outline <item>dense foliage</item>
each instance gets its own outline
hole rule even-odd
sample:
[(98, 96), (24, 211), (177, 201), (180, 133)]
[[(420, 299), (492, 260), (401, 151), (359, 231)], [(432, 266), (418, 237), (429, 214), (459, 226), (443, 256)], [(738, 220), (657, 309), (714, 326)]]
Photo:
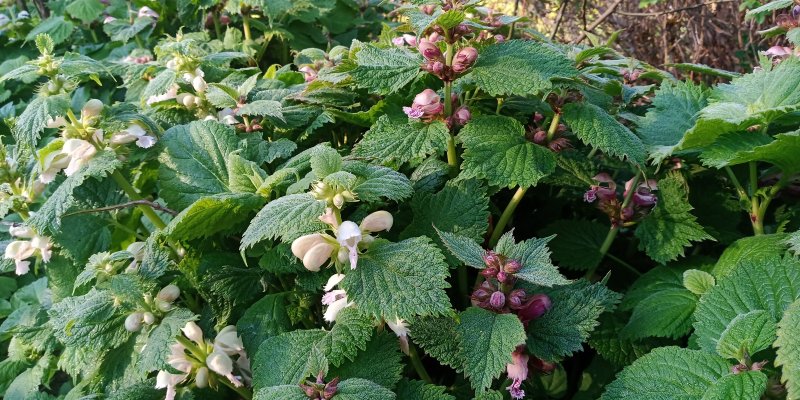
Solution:
[[(405, 5), (353, 0), (206, 1), (35, 0), (28, 12), (21, 1), (5, 7), (2, 15), (0, 206), (4, 255), (0, 264), (0, 394), (7, 399), (423, 399), (800, 399), (800, 211), (796, 201), (800, 184), (800, 60), (789, 47), (773, 47), (761, 55), (761, 66), (745, 76), (691, 63), (679, 67), (727, 80), (713, 88), (678, 80), (667, 72), (617, 53), (612, 42), (570, 46), (549, 41), (519, 18), (497, 14), (472, 0), (417, 0)], [(800, 6), (794, 6), (769, 34), (800, 39)], [(778, 0), (750, 11), (754, 16), (793, 6), (792, 0)]]

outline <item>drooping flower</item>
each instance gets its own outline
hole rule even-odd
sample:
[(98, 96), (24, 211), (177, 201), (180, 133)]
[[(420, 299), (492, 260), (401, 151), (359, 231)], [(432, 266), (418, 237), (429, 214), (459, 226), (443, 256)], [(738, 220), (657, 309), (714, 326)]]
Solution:
[(131, 123), (128, 128), (113, 135), (110, 140), (110, 144), (119, 145), (135, 142), (138, 147), (143, 148), (150, 148), (155, 144), (156, 138), (149, 135), (138, 123)]
[(390, 329), (398, 336), (401, 350), (406, 354), (409, 354), (409, 346), (408, 335), (409, 331), (407, 322), (405, 320), (398, 318), (385, 320)]
[(351, 269), (356, 269), (358, 258), (358, 244), (362, 239), (362, 233), (358, 225), (351, 221), (343, 221), (340, 225), (336, 233), (336, 238), (340, 245), (347, 249), (349, 253), (349, 258)]
[(238, 334), (236, 326), (232, 325), (229, 325), (220, 330), (214, 340), (214, 348), (219, 350), (230, 356), (244, 353), (244, 348), (243, 343)]
[(305, 81), (308, 83), (313, 81), (317, 78), (318, 74), (316, 70), (310, 66), (307, 65), (300, 68), (299, 67), (299, 72), (303, 73)]
[(126, 251), (131, 253), (133, 259), (125, 271), (129, 273), (134, 272), (138, 269), (139, 263), (143, 260), (144, 256), (144, 248), (145, 242), (134, 242), (127, 246)]
[(524, 353), (524, 345), (516, 349), (512, 354), (512, 362), (506, 365), (507, 374), (508, 378), (512, 379), (512, 384), (507, 389), (513, 399), (523, 399), (526, 393), (521, 388), (522, 382), (528, 377), (528, 364), (529, 356)]
[(411, 118), (432, 118), (442, 113), (444, 109), (444, 105), (441, 102), (440, 96), (434, 91), (430, 89), (426, 89), (415, 96), (414, 100), (411, 107), (403, 107), (403, 111)]
[(441, 51), (437, 45), (429, 40), (424, 38), (420, 40), (417, 46), (420, 53), (425, 59), (430, 60), (437, 60), (442, 59), (443, 55)]
[(51, 244), (49, 237), (37, 235), (31, 228), (22, 226), (11, 227), (9, 233), (13, 236), (22, 239), (29, 239), (27, 240), (17, 240), (13, 241), (6, 246), (4, 257), (7, 259), (13, 259), (15, 262), (15, 273), (18, 275), (26, 274), (30, 268), (30, 262), (26, 259), (38, 255), (44, 263), (48, 263), (52, 255)]
[(469, 122), (471, 118), (471, 114), (469, 110), (466, 106), (462, 106), (457, 109), (453, 114), (452, 119), (456, 126), (464, 126), (468, 122)]
[(392, 214), (386, 211), (381, 210), (372, 213), (363, 219), (360, 225), (361, 232), (372, 232), (389, 231), (393, 224), (393, 218)]
[[(600, 183), (600, 185), (592, 185), (588, 191), (584, 195), (584, 201), (591, 203), (598, 199), (602, 201), (616, 199), (616, 184), (612, 178), (606, 173), (601, 173), (592, 178), (596, 181)], [(608, 185), (605, 186), (601, 185), (604, 183)]]
[[(632, 200), (635, 205), (642, 207), (649, 207), (655, 205), (657, 201), (657, 196), (652, 192), (658, 189), (657, 183), (655, 179), (650, 179), (645, 182), (642, 182), (638, 184), (632, 196)], [(627, 196), (635, 179), (633, 178), (626, 182), (623, 196)]]
[(69, 162), (64, 171), (65, 175), (70, 176), (79, 170), (91, 160), (97, 151), (96, 147), (91, 143), (82, 139), (69, 139), (64, 142), (61, 152), (69, 157)]

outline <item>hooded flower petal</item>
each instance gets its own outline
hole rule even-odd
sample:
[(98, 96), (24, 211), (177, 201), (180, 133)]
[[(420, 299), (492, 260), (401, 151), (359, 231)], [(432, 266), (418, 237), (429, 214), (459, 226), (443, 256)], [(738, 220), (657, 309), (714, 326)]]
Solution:
[(336, 238), (340, 245), (348, 249), (349, 253), (349, 258), (352, 270), (357, 267), (358, 254), (358, 244), (362, 239), (362, 234), (360, 228), (353, 221), (343, 221), (338, 228)]
[(186, 325), (181, 329), (185, 336), (197, 344), (200, 345), (204, 343), (203, 333), (200, 327), (194, 322), (191, 321), (186, 323)]
[(218, 333), (214, 340), (214, 351), (221, 351), (230, 356), (241, 353), (244, 350), (243, 343), (237, 332), (236, 326), (232, 325), (228, 325)]
[(329, 292), (343, 280), (346, 276), (345, 274), (333, 274), (328, 280), (326, 284), (323, 289), (325, 292)]

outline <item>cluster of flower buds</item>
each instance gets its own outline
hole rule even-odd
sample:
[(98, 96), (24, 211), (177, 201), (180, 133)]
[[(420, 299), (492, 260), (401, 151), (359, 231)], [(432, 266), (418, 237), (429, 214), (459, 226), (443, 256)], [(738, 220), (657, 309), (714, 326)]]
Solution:
[(634, 178), (625, 183), (625, 190), (622, 197), (626, 198), (630, 195), (632, 200), (623, 208), (624, 203), (617, 194), (615, 181), (606, 173), (600, 173), (593, 178), (598, 184), (592, 185), (588, 191), (584, 193), (584, 200), (589, 203), (596, 203), (597, 208), (609, 216), (612, 226), (626, 226), (632, 224), (646, 216), (655, 205), (658, 197), (653, 193), (657, 188), (657, 182), (651, 179), (640, 183), (633, 189)]
[(456, 77), (465, 73), (474, 64), (478, 57), (478, 51), (473, 47), (465, 47), (460, 49), (453, 55), (452, 64), (448, 66), (444, 55), (437, 44), (429, 39), (420, 39), (417, 47), (421, 55), (425, 58), (426, 62), (422, 65), (422, 69), (438, 77), (445, 82), (453, 81)]
[(620, 72), (626, 84), (631, 84), (638, 80), (643, 71), (638, 69), (630, 69), (624, 68), (620, 70)]
[(532, 118), (532, 123), (527, 127), (526, 138), (533, 143), (546, 147), (555, 153), (559, 153), (573, 147), (571, 141), (566, 136), (567, 127), (563, 124), (558, 124), (552, 136), (549, 137), (547, 130), (549, 127), (544, 124), (544, 117), (540, 112), (535, 112)]
[(161, 289), (154, 298), (149, 294), (144, 297), (144, 302), (147, 307), (151, 307), (151, 311), (145, 310), (140, 310), (129, 314), (124, 323), (125, 329), (131, 332), (137, 332), (142, 329), (142, 325), (153, 325), (157, 320), (156, 316), (153, 311), (157, 313), (166, 313), (173, 309), (173, 304), (180, 295), (180, 290), (176, 285), (170, 284)]
[(326, 201), (328, 206), (342, 209), (345, 203), (350, 203), (359, 201), (356, 194), (351, 191), (339, 186), (335, 184), (330, 184), (323, 181), (318, 181), (312, 184), (311, 193), (315, 199)]
[[(199, 388), (216, 387), (219, 379), (226, 379), (236, 387), (242, 387), (250, 381), (250, 363), (238, 334), (235, 326), (227, 326), (218, 333), (213, 342), (205, 340), (201, 328), (193, 322), (189, 322), (181, 329), (183, 334), (178, 338), (178, 342), (171, 346), (171, 353), (167, 360), (168, 365), (181, 373), (176, 374), (162, 369), (157, 375), (155, 389), (167, 388), (166, 400), (174, 400), (176, 393), (176, 387), (193, 375), (195, 384)], [(239, 375), (234, 375), (234, 369), (239, 371)]]
[(513, 289), (516, 278), (514, 275), (522, 269), (522, 265), (516, 259), (509, 259), (490, 250), (485, 253), (483, 258), (486, 266), (480, 273), (486, 280), (471, 294), (471, 299), (474, 305), (486, 309), (499, 313), (515, 313), (523, 324), (527, 326), (529, 322), (542, 316), (551, 308), (552, 304), (549, 297), (543, 294), (528, 295), (523, 289)]
[(776, 25), (788, 31), (799, 26), (800, 26), (800, 5), (795, 4), (790, 13), (786, 14), (782, 14), (778, 15), (775, 19)]
[(761, 362), (756, 362), (749, 366), (743, 363), (738, 364), (731, 367), (731, 373), (735, 375), (735, 374), (739, 374), (743, 372), (752, 371), (758, 371), (762, 370), (764, 366), (769, 362), (767, 361), (759, 361)]
[(51, 95), (55, 95), (63, 93), (68, 93), (76, 88), (77, 84), (73, 81), (61, 74), (56, 74), (44, 85), (41, 86), (40, 90), (42, 94)]
[(339, 378), (337, 377), (326, 383), (324, 380), (324, 372), (320, 372), (315, 381), (309, 381), (307, 380), (303, 383), (298, 384), (309, 400), (330, 400), (336, 395), (338, 388)]
[(29, 258), (34, 257), (40, 258), (44, 263), (48, 263), (52, 254), (52, 244), (48, 237), (39, 235), (31, 228), (23, 225), (17, 225), (9, 227), (9, 232), (12, 237), (28, 240), (14, 240), (6, 246), (4, 258), (9, 259), (13, 259), (15, 263), (15, 273), (18, 275), (26, 274), (30, 269), (30, 263)]

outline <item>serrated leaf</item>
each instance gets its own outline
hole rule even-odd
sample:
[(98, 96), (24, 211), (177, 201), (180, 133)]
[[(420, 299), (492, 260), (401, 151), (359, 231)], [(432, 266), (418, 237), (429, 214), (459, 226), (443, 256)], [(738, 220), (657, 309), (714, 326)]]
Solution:
[(687, 334), (691, 328), (692, 318), (698, 298), (686, 288), (675, 288), (658, 291), (640, 301), (634, 309), (629, 321), (621, 332), (624, 338), (637, 339), (649, 337), (661, 337), (678, 338)]
[(738, 132), (726, 134), (719, 137), (709, 149), (703, 152), (701, 156), (704, 165), (716, 168), (741, 164), (753, 161), (763, 161), (776, 166), (785, 174), (792, 174), (800, 172), (800, 159), (796, 156), (800, 150), (800, 131), (775, 135), (774, 139), (756, 132)]
[(554, 260), (558, 261), (559, 267), (580, 270), (585, 270), (596, 267), (602, 259), (600, 249), (609, 231), (607, 226), (593, 221), (579, 220), (557, 220), (543, 229), (542, 235), (556, 235), (548, 244)]
[(795, 3), (791, 0), (773, 0), (775, 1), (768, 2), (758, 7), (748, 10), (746, 14), (747, 17), (750, 18), (763, 15), (778, 10), (790, 7), (790, 6)]
[(486, 252), (482, 247), (473, 240), (467, 237), (459, 235), (454, 233), (441, 231), (437, 227), (436, 231), (441, 241), (448, 250), (465, 265), (480, 269), (486, 268), (483, 256)]
[(405, 400), (456, 400), (454, 396), (445, 393), (447, 388), (430, 384), (420, 381), (404, 379), (399, 385), (397, 392), (398, 398)]
[(351, 362), (345, 362), (341, 366), (331, 369), (328, 376), (337, 376), (343, 379), (354, 378), (360, 378), (367, 379), (389, 389), (393, 389), (401, 377), (404, 365), (402, 361), (403, 357), (398, 344), (398, 339), (392, 332), (384, 332), (373, 336), (363, 351), (359, 351)]
[[(698, 63), (669, 63), (664, 66), (674, 68), (680, 71), (685, 71), (694, 72), (705, 75), (727, 79), (732, 79), (742, 75), (739, 73), (725, 70)], [(691, 83), (688, 80), (687, 83)]]
[(340, 285), (347, 293), (349, 298), (363, 311), (377, 317), (383, 316), (407, 319), (417, 315), (443, 314), (451, 308), (449, 300), (444, 289), (450, 286), (446, 280), (448, 273), (448, 268), (442, 253), (428, 237), (415, 237), (396, 243), (380, 240), (373, 242), (366, 253), (359, 257), (358, 267), (348, 273)]
[(167, 359), (171, 352), (171, 346), (175, 341), (175, 337), (180, 333), (180, 329), (184, 327), (187, 322), (197, 319), (194, 314), (188, 310), (180, 308), (168, 313), (148, 335), (146, 343), (142, 350), (137, 363), (137, 370), (142, 373), (163, 369), (167, 369)]
[(693, 208), (688, 202), (688, 189), (683, 178), (678, 174), (671, 174), (658, 182), (658, 203), (649, 215), (641, 222), (634, 235), (640, 240), (639, 248), (646, 251), (647, 255), (654, 260), (662, 264), (684, 255), (685, 247), (691, 246), (691, 242), (714, 239), (706, 233), (690, 212)]
[(46, 127), (47, 119), (65, 115), (70, 106), (70, 100), (68, 96), (63, 94), (52, 96), (37, 96), (30, 102), (16, 121), (12, 132), (17, 143), (25, 147), (35, 148), (38, 140), (42, 131)]
[(81, 20), (85, 25), (93, 21), (102, 15), (102, 11), (106, 8), (99, 0), (75, 0), (66, 6), (66, 11), (72, 16)]
[(777, 332), (777, 339), (773, 345), (776, 349), (775, 365), (781, 367), (781, 382), (785, 384), (788, 394), (787, 398), (792, 400), (800, 398), (800, 300), (796, 300), (787, 308), (780, 321)]
[(716, 381), (702, 397), (701, 400), (725, 400), (730, 399), (757, 400), (761, 399), (767, 384), (767, 377), (762, 371), (747, 371), (742, 373), (733, 375), (727, 375)]
[(142, 92), (141, 97), (143, 102), (150, 98), (150, 97), (163, 95), (169, 91), (172, 86), (176, 84), (177, 76), (176, 72), (171, 69), (163, 69), (149, 81)]
[(291, 329), (291, 322), (288, 315), (286, 306), (288, 301), (286, 293), (276, 293), (274, 294), (268, 294), (248, 308), (248, 309), (236, 324), (238, 333), (241, 337), (246, 350), (250, 354), (255, 354), (263, 341), (271, 337), (276, 336)]
[(578, 72), (572, 62), (565, 56), (542, 43), (534, 41), (511, 40), (506, 42), (490, 45), (483, 49), (471, 71), (465, 78), (475, 82), (479, 88), (494, 97), (508, 95), (516, 95), (520, 96), (533, 95), (551, 88), (553, 78), (570, 78), (576, 76)]
[(426, 317), (416, 318), (411, 321), (410, 335), (414, 342), (423, 348), (427, 354), (434, 358), (442, 364), (451, 366), (453, 368), (459, 370), (463, 368), (462, 349), (462, 341), (458, 329), (457, 331), (458, 323), (452, 316), (430, 316)]
[(246, 249), (263, 240), (280, 238), (283, 242), (289, 242), (303, 235), (323, 230), (326, 226), (317, 218), (324, 213), (326, 202), (314, 198), (311, 194), (304, 193), (284, 196), (270, 202), (254, 217), (247, 229), (243, 234), (240, 249)]
[(691, 269), (684, 272), (683, 277), (683, 284), (688, 290), (697, 295), (702, 295), (712, 288), (716, 283), (714, 276), (704, 271), (693, 269)]
[(153, 25), (153, 19), (149, 17), (138, 17), (131, 23), (124, 19), (119, 19), (103, 24), (103, 31), (110, 37), (112, 41), (119, 41), (125, 43), (132, 39), (140, 32)]
[(770, 317), (773, 324), (780, 320), (785, 309), (800, 296), (800, 261), (790, 257), (783, 258), (773, 256), (743, 261), (725, 277), (719, 279), (718, 283), (701, 298), (696, 311), (694, 327), (698, 346), (707, 351), (715, 351), (721, 336), (735, 318), (752, 311), (765, 310)]
[(262, 388), (254, 392), (253, 400), (307, 400), (308, 398), (299, 386), (300, 385), (281, 385)]
[(556, 164), (556, 156), (549, 150), (526, 140), (523, 126), (517, 121), (509, 117), (495, 116), (474, 117), (459, 133), (458, 138), (463, 142), (465, 149), (463, 154), (462, 175), (466, 177), (475, 177), (487, 180), (490, 185), (505, 187), (519, 186), (524, 187), (535, 186), (540, 180), (554, 171)]
[(284, 385), (296, 385), (306, 378), (312, 375), (316, 376), (319, 371), (327, 369), (327, 361), (316, 344), (328, 334), (322, 330), (296, 330), (268, 338), (262, 342), (252, 360), (253, 372), (253, 387), (255, 391), (266, 387)]
[(499, 240), (494, 250), (499, 254), (505, 255), (507, 257), (519, 261), (522, 267), (515, 275), (518, 278), (531, 283), (542, 286), (549, 287), (557, 285), (564, 285), (570, 283), (558, 270), (552, 263), (550, 259), (550, 251), (547, 247), (547, 244), (553, 237), (543, 238), (534, 238), (516, 243), (512, 232), (507, 232)]
[[(600, 400), (638, 400), (642, 399), (663, 400), (702, 400), (708, 391), (718, 383), (723, 386), (733, 378), (725, 378), (734, 375), (730, 373), (730, 365), (723, 359), (715, 355), (697, 350), (691, 350), (670, 346), (655, 349), (650, 353), (640, 358), (617, 375), (617, 379), (608, 386)], [(742, 397), (746, 399), (758, 399), (760, 393), (755, 397)]]
[(784, 234), (769, 234), (742, 238), (729, 245), (721, 255), (711, 272), (718, 280), (728, 274), (732, 271), (738, 269), (741, 263), (753, 261), (764, 258), (768, 258), (776, 254), (784, 254), (786, 247), (785, 240), (787, 236)]
[(281, 121), (285, 121), (282, 110), (281, 102), (269, 100), (255, 100), (257, 101), (250, 102), (238, 108), (236, 112), (237, 115), (241, 115), (262, 116), (274, 118)]
[(326, 350), (326, 356), (329, 362), (333, 366), (338, 366), (347, 360), (353, 361), (359, 350), (365, 350), (367, 343), (372, 336), (374, 329), (372, 319), (366, 316), (356, 308), (352, 307), (348, 307), (338, 313), (335, 324), (319, 345)]
[(114, 305), (114, 299), (110, 292), (93, 289), (88, 294), (81, 296), (68, 297), (53, 305), (49, 313), (55, 336), (66, 345), (83, 346), (102, 346), (102, 348), (115, 348), (129, 339), (130, 333), (123, 328), (125, 316), (115, 315), (116, 309)]
[(413, 191), (411, 181), (403, 174), (387, 167), (372, 165), (357, 161), (346, 161), (343, 165), (343, 170), (352, 173), (358, 177), (352, 191), (356, 193), (360, 201), (369, 202), (379, 202), (385, 199), (396, 201), (404, 200), (410, 196)]
[(394, 120), (386, 115), (382, 115), (353, 149), (353, 155), (357, 157), (376, 161), (382, 164), (393, 162), (404, 163), (416, 159), (421, 159), (433, 154), (440, 154), (445, 150), (450, 136), (449, 131), (445, 125), (439, 121), (428, 123), (403, 120)]
[(744, 354), (751, 355), (769, 347), (776, 338), (776, 324), (768, 312), (761, 310), (755, 310), (750, 312), (738, 315), (732, 320), (721, 334), (716, 345), (716, 351), (721, 357), (742, 361), (746, 360)]
[(582, 343), (586, 341), (590, 334), (599, 323), (598, 318), (604, 311), (610, 311), (619, 300), (619, 295), (599, 283), (591, 284), (582, 281), (558, 287), (546, 291), (552, 302), (552, 308), (541, 317), (530, 322), (527, 329), (529, 333), (527, 343), (529, 352), (539, 358), (550, 361), (557, 360), (582, 349)]
[(113, 152), (104, 150), (99, 152), (91, 159), (87, 165), (70, 176), (65, 179), (40, 208), (36, 214), (32, 215), (28, 222), (30, 226), (41, 232), (48, 230), (52, 232), (58, 232), (61, 227), (61, 218), (68, 209), (74, 205), (73, 191), (88, 179), (93, 178), (102, 178), (108, 175), (122, 164)]
[(393, 93), (405, 87), (417, 77), (423, 60), (420, 55), (401, 48), (395, 47), (384, 49), (369, 44), (363, 46), (356, 54), (355, 60), (358, 67), (348, 72), (359, 87), (384, 95)]
[(464, 367), (465, 376), (470, 380), (471, 385), (477, 392), (481, 392), (490, 387), (493, 379), (498, 377), (505, 370), (505, 366), (512, 361), (512, 352), (525, 341), (525, 329), (519, 319), (514, 314), (498, 314), (476, 307), (471, 307), (460, 314), (461, 322), (457, 328), (462, 338)]
[(653, 340), (643, 341), (622, 338), (621, 331), (625, 324), (624, 320), (617, 315), (619, 314), (603, 313), (599, 319), (600, 324), (592, 333), (588, 341), (589, 345), (596, 351), (606, 360), (615, 366), (619, 367), (623, 367), (630, 364), (640, 357), (646, 354), (654, 348), (658, 346), (658, 342)]
[(356, 378), (344, 380), (338, 384), (338, 389), (336, 394), (332, 400), (393, 400), (397, 397), (392, 391), (366, 379)]
[(72, 23), (66, 20), (64, 16), (58, 15), (60, 16), (52, 16), (35, 25), (25, 38), (26, 41), (34, 41), (37, 35), (45, 33), (52, 39), (52, 43), (56, 45), (60, 44), (67, 40), (71, 35), (75, 27)]
[(654, 162), (658, 163), (671, 154), (674, 148), (682, 139), (686, 131), (693, 127), (700, 110), (707, 105), (707, 92), (703, 87), (690, 82), (681, 82), (673, 83), (666, 80), (656, 91), (652, 102), (652, 106), (643, 117), (635, 121), (638, 128), (636, 132), (647, 147)]
[(244, 193), (221, 193), (213, 195), (201, 197), (174, 217), (165, 229), (163, 233), (177, 240), (187, 240), (208, 237), (216, 233), (229, 230), (248, 220), (249, 216), (262, 205), (264, 201), (262, 197), (256, 195)]
[(610, 155), (627, 160), (641, 166), (645, 164), (647, 153), (643, 142), (627, 128), (602, 109), (594, 104), (584, 102), (567, 104), (563, 109), (563, 118), (565, 122), (571, 129), (573, 133), (585, 143), (597, 148)]
[(227, 192), (229, 180), (226, 157), (238, 148), (239, 142), (232, 127), (213, 121), (197, 121), (186, 125), (175, 126), (166, 131), (160, 142), (163, 143), (164, 149), (159, 158), (160, 163), (159, 170), (160, 195), (170, 207), (180, 210), (188, 207), (202, 197)]

